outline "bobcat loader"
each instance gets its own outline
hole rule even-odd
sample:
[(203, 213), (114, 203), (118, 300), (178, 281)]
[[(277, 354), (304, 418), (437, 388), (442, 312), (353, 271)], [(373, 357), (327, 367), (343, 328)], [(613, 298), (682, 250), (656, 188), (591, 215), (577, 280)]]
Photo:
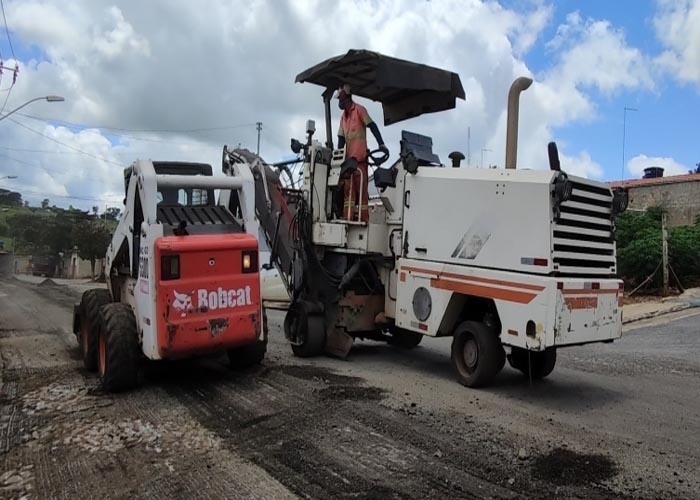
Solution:
[[(452, 336), (451, 359), (458, 382), (470, 387), (487, 386), (508, 362), (532, 380), (548, 376), (555, 367), (557, 349), (583, 344), (613, 341), (621, 337), (623, 283), (616, 275), (615, 219), (627, 206), (626, 192), (612, 191), (607, 184), (568, 174), (561, 169), (555, 143), (549, 143), (549, 169), (516, 169), (519, 94), (533, 83), (523, 76), (514, 81), (509, 92), (505, 169), (461, 168), (462, 152), (451, 152), (452, 165), (447, 167), (433, 151), (433, 138), (403, 129), (397, 159), (386, 169), (386, 153), (369, 152), (369, 163), (375, 167), (371, 184), (380, 202), (370, 206), (370, 223), (342, 218), (344, 182), (356, 168), (357, 161), (333, 146), (331, 107), (334, 91), (347, 82), (356, 96), (382, 102), (385, 126), (424, 114), (455, 108), (456, 98), (466, 98), (458, 74), (364, 50), (352, 50), (303, 71), (295, 80), (321, 86), (325, 112), (325, 144), (314, 139), (315, 123), (308, 121), (306, 142), (292, 139), (292, 148), (304, 162), (302, 187), (284, 186), (285, 164), (270, 164), (248, 151), (224, 147), (222, 171), (233, 178), (250, 171), (255, 179), (255, 207), (274, 264), (286, 285), (290, 301), (283, 328), (295, 356), (316, 356), (324, 352), (345, 358), (355, 339), (381, 340), (406, 348), (416, 347), (424, 336)], [(219, 202), (234, 212), (242, 204), (236, 192), (222, 192)]]
[[(84, 365), (89, 370), (98, 370), (102, 387), (108, 391), (126, 390), (137, 386), (140, 360), (178, 359), (227, 351), (232, 368), (240, 368), (261, 362), (266, 352), (267, 335), (261, 303), (258, 258), (258, 225), (253, 211), (254, 189), (251, 171), (238, 171), (235, 178), (213, 178), (211, 165), (195, 163), (157, 162), (138, 160), (125, 170), (125, 208), (106, 253), (107, 289), (88, 289), (74, 308), (73, 330), (81, 346)], [(247, 217), (237, 218), (226, 208), (215, 204), (215, 189), (233, 190), (247, 209)]]

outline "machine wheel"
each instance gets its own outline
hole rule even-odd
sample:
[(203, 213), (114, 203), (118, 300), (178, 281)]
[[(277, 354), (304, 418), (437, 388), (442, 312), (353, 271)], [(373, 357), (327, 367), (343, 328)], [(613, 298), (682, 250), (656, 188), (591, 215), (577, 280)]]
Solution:
[(230, 349), (227, 352), (231, 368), (235, 370), (243, 370), (255, 365), (260, 364), (264, 359), (266, 352), (268, 333), (268, 322), (265, 307), (262, 308), (263, 324), (263, 341), (257, 340), (253, 343), (246, 345)]
[(284, 320), (285, 336), (292, 341), (291, 347), (294, 355), (298, 357), (311, 357), (319, 355), (323, 352), (326, 339), (324, 317), (320, 314), (310, 314), (309, 307), (304, 301), (298, 301), (290, 306)]
[(398, 328), (393, 328), (390, 332), (390, 336), (388, 340), (388, 344), (405, 349), (411, 349), (419, 345), (423, 337), (422, 334)]
[(109, 392), (116, 392), (131, 389), (137, 385), (138, 377), (139, 347), (136, 322), (132, 309), (128, 304), (118, 303), (112, 303), (102, 307), (102, 320), (99, 337), (98, 356), (98, 365), (101, 384), (103, 389)]
[(534, 380), (538, 380), (547, 377), (554, 369), (556, 362), (556, 347), (551, 347), (547, 348), (543, 351), (531, 351), (521, 348), (513, 347), (511, 353), (508, 357), (508, 361), (512, 367), (522, 372), (525, 376)]
[(80, 305), (81, 317), (79, 340), (81, 347), (83, 361), (85, 368), (89, 371), (96, 371), (98, 362), (97, 357), (100, 322), (100, 311), (103, 305), (111, 303), (111, 297), (108, 290), (104, 289), (91, 289), (84, 292), (82, 296)]
[(500, 352), (502, 348), (500, 341), (495, 332), (482, 323), (471, 321), (464, 321), (456, 328), (453, 339), (451, 351), (452, 364), (457, 374), (459, 382), (468, 387), (479, 387), (488, 385), (498, 373), (501, 367)]

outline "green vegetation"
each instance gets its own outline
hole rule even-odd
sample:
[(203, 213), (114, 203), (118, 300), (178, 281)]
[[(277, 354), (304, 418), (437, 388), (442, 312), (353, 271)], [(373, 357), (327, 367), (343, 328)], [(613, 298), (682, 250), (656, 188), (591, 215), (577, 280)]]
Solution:
[(17, 196), (0, 198), (0, 238), (4, 243), (5, 249), (20, 255), (45, 256), (57, 256), (61, 253), (66, 254), (76, 247), (81, 258), (91, 261), (94, 275), (95, 262), (104, 257), (113, 230), (116, 226), (120, 210), (112, 209), (105, 214), (99, 215), (96, 207), (91, 211), (78, 210), (71, 206), (67, 209), (49, 206), (49, 200), (43, 200), (40, 207), (29, 207), (21, 202), (21, 194)]
[[(653, 277), (647, 288), (660, 288), (662, 284), (662, 270), (660, 264), (662, 260), (662, 235), (661, 222), (663, 210), (658, 207), (653, 207), (644, 212), (626, 212), (618, 218), (616, 237), (618, 248), (618, 273), (625, 281), (628, 288), (637, 286), (653, 273)], [(694, 286), (700, 283), (700, 220), (693, 225), (669, 228), (669, 264), (684, 287)], [(676, 282), (671, 274), (671, 284)]]

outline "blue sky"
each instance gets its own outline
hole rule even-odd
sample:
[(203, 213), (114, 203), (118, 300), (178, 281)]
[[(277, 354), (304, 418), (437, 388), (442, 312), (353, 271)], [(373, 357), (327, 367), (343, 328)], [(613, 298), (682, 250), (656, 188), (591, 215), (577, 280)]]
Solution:
[[(670, 157), (692, 169), (700, 160), (700, 149), (698, 145), (697, 119), (700, 108), (700, 86), (688, 84), (679, 84), (668, 75), (655, 81), (656, 90), (627, 90), (623, 88), (615, 92), (613, 96), (605, 96), (594, 90), (590, 92), (597, 108), (597, 116), (592, 122), (584, 124), (574, 124), (555, 129), (557, 138), (586, 148), (593, 158), (603, 166), (606, 180), (617, 180), (623, 175), (622, 165), (623, 123), (625, 130), (625, 161), (641, 153), (651, 157)], [(557, 26), (565, 22), (567, 14), (577, 10), (583, 18), (606, 19), (617, 29), (623, 32), (628, 45), (639, 48), (645, 55), (656, 56), (664, 50), (655, 33), (653, 23), (653, 17), (656, 11), (656, 2), (649, 0), (556, 0), (552, 20), (543, 31), (536, 45), (523, 58), (535, 75), (552, 64), (545, 43), (556, 35)], [(515, 0), (502, 3), (507, 6), (525, 5), (529, 2)], [(627, 111), (625, 120), (624, 107), (634, 108), (638, 111)], [(626, 172), (623, 177), (630, 178), (630, 173)]]
[[(202, 10), (186, 0), (154, 0), (146, 4), (136, 0), (75, 0), (65, 4), (56, 0), (5, 0), (8, 24), (21, 71), (6, 111), (37, 95), (58, 94), (66, 96), (66, 103), (35, 103), (21, 112), (43, 118), (45, 123), (17, 114), (13, 118), (51, 138), (43, 137), (6, 120), (0, 128), (0, 153), (18, 160), (3, 163), (1, 175), (21, 175), (10, 187), (41, 197), (90, 198), (119, 204), (123, 196), (121, 178), (114, 170), (138, 157), (172, 158), (220, 164), (221, 147), (238, 143), (255, 150), (255, 129), (249, 124), (263, 121), (261, 152), (271, 162), (289, 156), (289, 137), (302, 137), (305, 120), (312, 117), (320, 128), (323, 122), (317, 88), (292, 83), (295, 75), (310, 64), (357, 47), (456, 70), (467, 88), (467, 99), (445, 117), (422, 117), (404, 127), (430, 135), (443, 161), (450, 150), (466, 150), (466, 126), (471, 126), (472, 167), (479, 162), (479, 148), (490, 148), (484, 160), (502, 166), (505, 137), (504, 115), (508, 79), (523, 74), (522, 61), (540, 87), (522, 95), (529, 108), (528, 121), (520, 124), (518, 162), (526, 168), (546, 168), (546, 143), (557, 140), (565, 170), (603, 180), (640, 177), (642, 168), (660, 162), (672, 173), (683, 173), (700, 161), (694, 119), (700, 106), (700, 37), (694, 36), (700, 23), (700, 0), (502, 0), (502, 10), (470, 0), (339, 0), (320, 8), (316, 0), (273, 0), (251, 4), (244, 0), (210, 0), (210, 9)], [(608, 54), (608, 48), (615, 53), (586, 85), (581, 63), (589, 52)], [(656, 26), (662, 12), (666, 21), (681, 22), (678, 36), (659, 37)], [(144, 129), (168, 130), (224, 126), (231, 129), (208, 133), (143, 133)], [(395, 154), (402, 125), (381, 129), (385, 140)], [(627, 113), (624, 170), (622, 159), (623, 108), (637, 108)], [(660, 65), (656, 58), (669, 50), (679, 64)], [(0, 29), (0, 51), (5, 61), (11, 54), (6, 38)], [(127, 129), (86, 131), (87, 125), (102, 125)], [(551, 44), (564, 27), (570, 30), (559, 46)], [(310, 27), (332, 25), (335, 37)], [(595, 42), (600, 21), (608, 22), (597, 46)], [(576, 11), (582, 20), (578, 24), (569, 17)], [(577, 48), (576, 59), (565, 56)], [(6, 74), (0, 89), (10, 81)], [(545, 100), (556, 99), (556, 108)]]

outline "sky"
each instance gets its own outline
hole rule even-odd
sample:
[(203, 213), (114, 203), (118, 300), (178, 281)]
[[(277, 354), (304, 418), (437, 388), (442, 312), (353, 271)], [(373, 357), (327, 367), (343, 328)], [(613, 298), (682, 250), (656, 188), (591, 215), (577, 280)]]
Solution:
[[(697, 122), (700, 94), (700, 0), (511, 0), (498, 2), (475, 0), (209, 0), (205, 3), (180, 0), (3, 0), (6, 23), (0, 18), (0, 56), (5, 67), (0, 84), (0, 116), (38, 96), (61, 95), (65, 102), (35, 101), (0, 122), (0, 179), (1, 188), (17, 190), (34, 206), (47, 197), (56, 206), (92, 207), (123, 206), (123, 168), (138, 158), (207, 162), (219, 173), (223, 144), (257, 149), (256, 122), (262, 122), (259, 153), (270, 163), (290, 156), (290, 138), (303, 139), (306, 119), (315, 119), (318, 131), (323, 130), (322, 88), (293, 82), (297, 74), (321, 61), (354, 49), (367, 49), (456, 72), (467, 94), (454, 109), (384, 126), (380, 105), (358, 97), (378, 125), (394, 159), (402, 129), (431, 136), (435, 153), (447, 164), (450, 151), (470, 152), (469, 168), (504, 164), (507, 90), (519, 75), (535, 80), (521, 96), (517, 168), (547, 169), (547, 142), (554, 140), (558, 145), (564, 171), (602, 181), (642, 177), (644, 167), (662, 166), (667, 176), (686, 173), (699, 162)], [(13, 86), (11, 70), (17, 63), (19, 71)], [(337, 130), (338, 110), (334, 110), (332, 128)], [(370, 134), (369, 148), (377, 147)]]

